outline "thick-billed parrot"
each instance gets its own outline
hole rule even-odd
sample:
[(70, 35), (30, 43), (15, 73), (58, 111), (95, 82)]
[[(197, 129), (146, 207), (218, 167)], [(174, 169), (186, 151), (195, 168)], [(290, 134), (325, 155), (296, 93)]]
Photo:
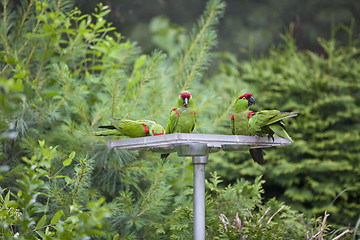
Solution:
[(148, 136), (163, 135), (165, 131), (163, 127), (157, 123), (153, 121), (147, 120), (140, 120), (118, 119), (110, 117), (108, 118), (112, 125), (100, 126), (98, 127), (108, 130), (104, 130), (93, 132), (94, 135), (99, 136), (127, 136), (131, 138), (142, 137)]
[[(170, 116), (169, 116), (165, 130), (165, 134), (178, 133), (190, 133), (194, 130), (196, 121), (196, 114), (195, 105), (191, 93), (187, 91), (184, 91), (179, 94), (177, 103), (177, 107), (173, 108), (170, 112)], [(170, 154), (162, 154), (160, 158), (164, 159)]]
[[(235, 108), (234, 113), (231, 117), (230, 123), (231, 129), (233, 134), (238, 135), (258, 136), (259, 137), (265, 135), (272, 138), (275, 133), (278, 136), (286, 139), (292, 141), (292, 140), (285, 130), (285, 126), (282, 121), (283, 119), (297, 116), (298, 112), (281, 112), (277, 110), (263, 110), (255, 113), (249, 110), (249, 107), (255, 103), (255, 99), (253, 97), (251, 93), (245, 93), (240, 95), (237, 99), (235, 103)], [(264, 163), (264, 158), (265, 152), (260, 148), (251, 148), (250, 153), (254, 160), (261, 165)]]

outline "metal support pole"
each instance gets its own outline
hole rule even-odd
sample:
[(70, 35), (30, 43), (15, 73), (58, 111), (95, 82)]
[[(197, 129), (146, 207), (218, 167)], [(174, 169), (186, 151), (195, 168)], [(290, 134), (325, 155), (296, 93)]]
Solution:
[(193, 211), (194, 215), (193, 232), (193, 240), (205, 240), (205, 166), (208, 160), (208, 149), (207, 144), (201, 143), (189, 143), (191, 144), (181, 145), (177, 146), (177, 151), (179, 156), (191, 156), (193, 165)]
[(193, 178), (193, 198), (194, 196), (193, 203), (193, 211), (194, 215), (193, 232), (193, 240), (205, 240), (205, 165), (208, 159), (208, 155), (204, 156), (194, 156), (192, 157), (194, 177)]

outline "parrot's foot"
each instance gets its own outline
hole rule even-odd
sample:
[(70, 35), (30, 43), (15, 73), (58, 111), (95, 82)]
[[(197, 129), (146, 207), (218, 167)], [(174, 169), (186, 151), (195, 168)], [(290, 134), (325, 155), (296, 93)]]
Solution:
[(273, 135), (268, 135), (268, 138), (269, 140), (272, 139), (274, 143), (274, 139)]
[(260, 136), (256, 134), (255, 136), (258, 141), (260, 137)]

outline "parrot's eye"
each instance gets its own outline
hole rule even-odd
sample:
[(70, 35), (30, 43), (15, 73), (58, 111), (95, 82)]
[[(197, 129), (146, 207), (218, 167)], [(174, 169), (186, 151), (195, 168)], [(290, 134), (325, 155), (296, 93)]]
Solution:
[(241, 98), (244, 100), (246, 100), (246, 97)]

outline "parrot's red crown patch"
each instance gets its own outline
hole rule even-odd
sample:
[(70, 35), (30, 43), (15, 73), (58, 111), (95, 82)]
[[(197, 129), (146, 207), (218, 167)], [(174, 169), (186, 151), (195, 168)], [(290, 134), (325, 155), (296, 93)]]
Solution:
[(187, 92), (183, 92), (180, 94), (182, 99), (188, 98), (188, 100), (191, 96), (191, 93)]
[(251, 93), (246, 93), (244, 94), (238, 98), (241, 99), (244, 97), (247, 99), (248, 99), (253, 96), (252, 95)]

